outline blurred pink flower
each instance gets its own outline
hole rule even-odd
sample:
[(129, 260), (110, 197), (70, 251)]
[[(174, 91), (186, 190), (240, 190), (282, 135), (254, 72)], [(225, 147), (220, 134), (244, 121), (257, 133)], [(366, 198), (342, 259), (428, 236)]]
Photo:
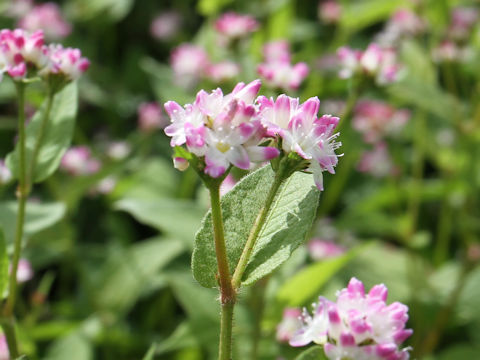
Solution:
[(101, 169), (101, 164), (99, 160), (93, 158), (91, 155), (90, 149), (85, 146), (79, 146), (75, 147), (72, 147), (66, 151), (61, 161), (60, 168), (65, 171), (75, 176), (92, 174), (97, 172)]
[(476, 24), (479, 17), (479, 10), (475, 8), (461, 7), (453, 9), (451, 16), (451, 23), (448, 30), (448, 36), (454, 39), (458, 40), (462, 40), (468, 37), (474, 25)]
[(153, 37), (159, 40), (166, 41), (172, 39), (179, 31), (181, 27), (182, 23), (182, 18), (179, 12), (173, 11), (169, 11), (160, 14), (155, 17), (150, 26), (150, 32)]
[(209, 65), (206, 70), (206, 77), (212, 81), (216, 83), (220, 83), (226, 81), (231, 80), (235, 78), (239, 75), (240, 71), (239, 65), (233, 62), (229, 61), (224, 61), (219, 63)]
[(298, 308), (286, 308), (283, 313), (283, 317), (281, 322), (277, 325), (276, 332), (276, 337), (277, 341), (282, 342), (289, 342), (293, 335), (302, 327), (303, 323), (301, 319), (302, 311)]
[(387, 147), (386, 143), (380, 142), (375, 144), (373, 150), (363, 152), (360, 160), (357, 166), (358, 171), (368, 173), (375, 177), (380, 178), (385, 177), (389, 175), (395, 175), (397, 172), (397, 170), (393, 163), (389, 153)]
[(12, 176), (12, 175), (8, 167), (6, 166), (4, 161), (2, 160), (0, 160), (0, 185), (6, 184), (7, 183), (11, 180)]
[(184, 43), (174, 49), (171, 54), (170, 63), (174, 72), (176, 83), (185, 87), (192, 87), (201, 77), (205, 75), (205, 71), (209, 64), (208, 56), (204, 49), (198, 46), (192, 44)]
[(342, 246), (339, 245), (332, 241), (325, 240), (318, 238), (314, 238), (308, 242), (308, 248), (310, 256), (313, 260), (322, 260), (337, 257), (345, 253), (346, 249)]
[(402, 37), (413, 36), (422, 33), (426, 30), (427, 25), (426, 21), (409, 9), (398, 9), (392, 16), (381, 33), (376, 37), (379, 44), (385, 47), (389, 47), (397, 45), (397, 43)]
[(164, 115), (163, 110), (160, 104), (156, 102), (145, 102), (140, 104), (137, 111), (138, 117), (138, 122), (140, 130), (144, 132), (149, 132), (154, 130), (163, 128), (167, 125), (168, 121)]
[(0, 360), (10, 360), (10, 356), (7, 342), (6, 337), (4, 334), (1, 334), (0, 337)]
[(445, 40), (432, 50), (432, 57), (434, 61), (438, 63), (447, 62), (463, 62), (473, 56), (473, 52), (472, 49), (466, 46), (463, 47), (452, 41), (448, 40)]
[(267, 43), (264, 47), (264, 54), (265, 62), (258, 65), (257, 70), (258, 74), (263, 78), (269, 86), (289, 91), (293, 91), (298, 89), (303, 81), (309, 73), (309, 69), (306, 63), (302, 62), (292, 65), (290, 62), (290, 55), (288, 42), (282, 41), (278, 41), (273, 43)]
[(258, 29), (259, 25), (255, 18), (249, 15), (244, 15), (233, 12), (227, 12), (217, 19), (215, 23), (215, 28), (218, 33), (230, 40), (239, 38), (244, 37), (250, 33)]
[[(20, 259), (18, 263), (16, 278), (18, 283), (23, 283), (28, 281), (33, 278), (34, 272), (30, 262), (26, 259)], [(11, 271), (11, 265), (9, 271), (10, 273)]]
[(380, 101), (370, 100), (363, 100), (358, 102), (354, 109), (353, 122), (354, 129), (363, 134), (364, 141), (368, 143), (375, 143), (379, 141), (387, 135), (394, 135), (400, 132), (410, 117), (410, 112), (407, 110), (397, 110), (388, 104)]
[(107, 147), (107, 155), (112, 159), (117, 160), (121, 160), (125, 158), (129, 155), (131, 151), (131, 147), (127, 142), (123, 141), (115, 141), (110, 143), (109, 143)]
[(98, 184), (94, 186), (90, 193), (93, 195), (100, 194), (106, 195), (107, 194), (111, 193), (114, 189), (117, 183), (117, 179), (114, 177), (110, 176), (101, 180)]
[(335, 0), (326, 0), (319, 3), (318, 9), (318, 13), (321, 20), (326, 23), (329, 24), (337, 23), (340, 19), (342, 14), (342, 6)]
[(345, 46), (338, 49), (337, 54), (338, 58), (340, 61), (340, 68), (339, 76), (342, 78), (349, 78), (358, 73), (364, 73), (375, 78), (376, 82), (379, 84), (384, 84), (393, 82), (397, 80), (399, 71), (401, 67), (397, 62), (396, 52), (391, 48), (384, 49), (372, 42), (365, 51), (355, 50)]
[(291, 59), (290, 48), (288, 41), (284, 40), (279, 40), (266, 43), (263, 48), (263, 55), (264, 59), (267, 63), (274, 62), (285, 62), (289, 63)]
[(70, 34), (72, 29), (71, 25), (65, 21), (58, 5), (52, 2), (46, 3), (34, 6), (27, 14), (18, 21), (18, 26), (28, 31), (43, 30), (47, 39), (56, 40), (64, 38)]

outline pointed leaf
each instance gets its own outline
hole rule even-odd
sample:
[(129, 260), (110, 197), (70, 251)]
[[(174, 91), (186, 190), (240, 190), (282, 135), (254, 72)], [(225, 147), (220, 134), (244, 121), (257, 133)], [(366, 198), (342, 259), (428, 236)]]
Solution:
[[(35, 170), (34, 181), (39, 182), (44, 180), (50, 176), (58, 167), (65, 152), (70, 145), (73, 134), (77, 109), (77, 87), (76, 83), (71, 83), (55, 95), (47, 125), (45, 131), (42, 145), (37, 157), (37, 163)], [(26, 128), (26, 153), (27, 169), (29, 169), (32, 156), (42, 123), (46, 106), (46, 101), (36, 113), (33, 118)], [(18, 177), (18, 164), (19, 148), (17, 143), (15, 150), (8, 155), (6, 161), (14, 177)]]
[[(314, 186), (312, 176), (301, 173), (294, 173), (281, 187), (273, 203), (265, 224), (259, 235), (243, 278), (243, 285), (250, 285), (262, 277), (270, 273), (288, 259), (291, 254), (304, 240), (308, 231), (312, 224), (318, 202), (318, 191)], [(248, 235), (258, 213), (265, 200), (274, 176), (272, 168), (268, 165), (243, 178), (233, 189), (222, 198), (222, 209), (224, 222), (228, 262), (232, 273), (238, 262)], [(217, 285), (216, 279), (217, 267), (213, 237), (211, 214), (209, 211), (203, 221), (202, 226), (196, 236), (192, 264), (194, 276), (199, 283), (206, 287), (213, 287)]]

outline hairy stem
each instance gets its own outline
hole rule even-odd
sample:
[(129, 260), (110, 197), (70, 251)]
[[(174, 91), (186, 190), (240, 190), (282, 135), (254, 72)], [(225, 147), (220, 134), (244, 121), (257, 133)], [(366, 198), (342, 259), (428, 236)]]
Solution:
[(220, 201), (220, 182), (215, 181), (208, 186), (210, 192), (212, 220), (213, 224), (215, 247), (218, 270), (218, 278), (220, 286), (221, 300), (221, 322), (219, 348), (219, 360), (230, 360), (232, 351), (232, 337), (233, 315), (234, 307), (236, 299), (235, 292), (232, 286), (227, 257), (224, 230), (223, 220)]
[(270, 189), (265, 203), (258, 214), (251, 230), (232, 278), (232, 283), (234, 288), (237, 289), (241, 286), (241, 281), (252, 253), (259, 234), (264, 224), (274, 199), (282, 183), (288, 176), (280, 169), (276, 172), (274, 180)]

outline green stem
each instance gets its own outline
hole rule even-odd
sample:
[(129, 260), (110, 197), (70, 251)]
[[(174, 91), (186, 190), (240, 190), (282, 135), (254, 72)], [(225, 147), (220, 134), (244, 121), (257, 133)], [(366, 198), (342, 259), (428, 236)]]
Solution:
[(18, 117), (19, 139), (19, 184), (17, 189), (18, 207), (15, 238), (14, 243), (14, 249), (9, 282), (9, 292), (7, 300), (3, 310), (3, 314), (4, 320), (2, 324), (7, 337), (8, 345), (11, 357), (14, 358), (19, 357), (15, 333), (13, 325), (13, 311), (16, 299), (17, 285), (17, 270), (21, 252), (25, 214), (26, 202), (29, 192), (29, 188), (26, 177), (26, 160), (25, 137), (25, 114), (24, 110), (25, 92), (25, 85), (20, 83), (16, 83), (18, 103)]
[(216, 182), (209, 187), (211, 203), (211, 208), (214, 236), (215, 248), (217, 260), (219, 280), (221, 293), (221, 300), (222, 304), (233, 302), (235, 302), (235, 292), (232, 288), (227, 257), (224, 230), (223, 220), (220, 202), (220, 182)]
[(234, 302), (230, 302), (221, 305), (221, 327), (220, 332), (219, 355), (219, 360), (231, 360), (232, 356), (232, 330), (233, 320)]
[(221, 322), (219, 348), (219, 360), (230, 360), (232, 351), (232, 337), (233, 315), (234, 307), (236, 299), (236, 295), (232, 285), (229, 269), (225, 241), (223, 220), (220, 201), (220, 181), (216, 181), (207, 184), (210, 192), (212, 220), (213, 224), (215, 248), (217, 260), (218, 272), (218, 278), (220, 286), (221, 300)]
[(29, 170), (27, 174), (27, 182), (31, 185), (35, 180), (35, 173), (37, 162), (38, 155), (41, 147), (43, 143), (49, 119), (54, 97), (54, 93), (49, 90), (47, 96), (47, 101), (45, 110), (40, 127), (30, 162)]
[(6, 318), (2, 319), (1, 324), (8, 345), (10, 357), (15, 360), (19, 355), (19, 351), (18, 351), (14, 324), (13, 317), (9, 317), (11, 318)]
[(270, 189), (265, 203), (258, 214), (251, 230), (232, 278), (232, 283), (234, 288), (237, 289), (241, 286), (242, 277), (245, 271), (259, 234), (264, 224), (274, 199), (282, 183), (289, 175), (282, 171), (282, 165), (279, 170), (276, 172), (274, 180)]

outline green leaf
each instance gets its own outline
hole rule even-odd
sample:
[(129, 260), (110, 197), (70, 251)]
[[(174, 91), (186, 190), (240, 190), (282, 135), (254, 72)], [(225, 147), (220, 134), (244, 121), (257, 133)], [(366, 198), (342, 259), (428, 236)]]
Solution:
[(402, 62), (407, 66), (409, 75), (410, 75), (414, 78), (420, 79), (430, 84), (436, 84), (436, 70), (433, 65), (430, 55), (416, 42), (412, 40), (402, 42), (401, 52)]
[(100, 18), (104, 20), (121, 21), (129, 12), (134, 4), (134, 0), (76, 0), (72, 7), (75, 13), (75, 16), (83, 20), (89, 20), (95, 18)]
[(321, 289), (327, 281), (339, 271), (345, 265), (367, 247), (370, 243), (354, 248), (344, 255), (312, 264), (297, 273), (280, 288), (277, 296), (280, 301), (290, 306), (300, 306), (305, 304), (310, 300), (318, 295)]
[(308, 349), (303, 352), (298, 356), (294, 359), (297, 360), (322, 360), (327, 359), (325, 355), (322, 347), (318, 346), (314, 346), (314, 347)]
[(270, 16), (268, 26), (268, 32), (270, 39), (289, 39), (292, 35), (292, 24), (295, 20), (295, 7), (293, 1), (288, 1), (287, 3)]
[(123, 311), (128, 310), (138, 299), (142, 294), (143, 290), (150, 285), (159, 270), (180, 254), (184, 249), (183, 245), (180, 241), (155, 238), (132, 246), (127, 250), (111, 252), (109, 257), (100, 271), (100, 276), (95, 288), (95, 301), (99, 307)]
[(7, 245), (4, 233), (0, 226), (0, 298), (2, 298), (8, 285), (9, 269), (9, 262), (7, 252)]
[(66, 359), (73, 360), (89, 360), (93, 359), (93, 353), (92, 346), (88, 339), (80, 332), (76, 332), (76, 331), (66, 336), (55, 341), (49, 349), (45, 358), (47, 360), (62, 360)]
[[(68, 85), (61, 91), (55, 95), (47, 125), (45, 131), (42, 145), (38, 154), (34, 177), (33, 178), (36, 183), (44, 180), (50, 176), (58, 167), (65, 152), (70, 145), (73, 134), (77, 109), (77, 85), (75, 82)], [(27, 169), (29, 169), (33, 153), (44, 116), (47, 99), (41, 107), (35, 114), (32, 120), (26, 127), (26, 153)], [(16, 149), (7, 156), (6, 162), (14, 177), (18, 178), (19, 154), (19, 147), (17, 142)]]
[(197, 7), (200, 14), (206, 16), (211, 16), (216, 14), (226, 5), (232, 2), (234, 0), (200, 0), (198, 3)]
[(195, 232), (199, 225), (203, 211), (196, 203), (186, 200), (164, 199), (140, 199), (126, 198), (115, 203), (115, 208), (129, 213), (140, 222), (151, 226), (165, 232), (170, 235), (178, 239), (182, 240), (187, 244), (192, 244)]
[(406, 2), (403, 0), (391, 0), (387, 1), (381, 0), (360, 0), (358, 1), (346, 2), (342, 3), (343, 8), (340, 22), (342, 27), (346, 28), (351, 31), (355, 31), (374, 24), (388, 18), (397, 8)]
[[(26, 215), (24, 229), (25, 236), (30, 236), (53, 225), (63, 218), (66, 209), (63, 203), (43, 203), (43, 204), (28, 202), (26, 206)], [(15, 233), (15, 227), (17, 215), (17, 202), (5, 202), (0, 204), (0, 225), (3, 229), (7, 243), (12, 243)]]
[(423, 79), (414, 76), (414, 74), (409, 74), (406, 78), (396, 83), (389, 86), (387, 90), (394, 97), (410, 105), (418, 106), (421, 109), (435, 115), (447, 123), (452, 123), (459, 117), (463, 116), (464, 108), (462, 104), (457, 99), (451, 95), (442, 91), (439, 87), (427, 82)]
[(470, 360), (478, 358), (478, 354), (480, 353), (480, 346), (471, 344), (458, 344), (453, 346), (452, 346), (445, 350), (441, 352), (438, 356), (437, 360), (449, 360), (453, 359), (460, 360)]
[[(304, 240), (308, 231), (312, 224), (318, 202), (319, 191), (314, 187), (312, 176), (307, 174), (297, 172), (284, 182), (273, 203), (265, 224), (260, 233), (243, 277), (242, 285), (248, 285), (270, 273), (288, 259), (291, 254)], [(274, 176), (272, 168), (268, 165), (243, 178), (233, 189), (222, 198), (222, 209), (224, 220), (227, 254), (230, 271), (232, 272), (238, 262), (248, 235), (258, 213), (265, 200)], [(201, 285), (207, 287), (213, 287), (217, 285), (216, 279), (217, 267), (213, 237), (213, 227), (209, 211), (203, 221), (202, 226), (196, 236), (192, 264), (194, 276)]]
[(154, 342), (149, 349), (146, 355), (144, 356), (143, 360), (152, 360), (154, 359), (155, 351), (157, 346)]

